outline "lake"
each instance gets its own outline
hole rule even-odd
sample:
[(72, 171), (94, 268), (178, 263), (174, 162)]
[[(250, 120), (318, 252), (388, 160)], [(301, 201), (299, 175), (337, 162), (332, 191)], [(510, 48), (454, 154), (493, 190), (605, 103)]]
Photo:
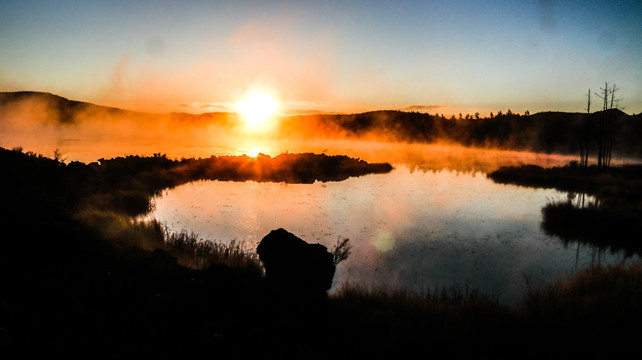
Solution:
[[(365, 176), (338, 182), (299, 184), (206, 181), (187, 184), (168, 191), (155, 200), (155, 211), (151, 214), (174, 231), (192, 231), (209, 240), (222, 242), (243, 241), (251, 250), (271, 230), (282, 227), (309, 242), (318, 242), (330, 247), (340, 238), (349, 238), (353, 248), (352, 256), (338, 267), (332, 291), (347, 282), (419, 289), (456, 286), (462, 289), (476, 289), (498, 296), (502, 302), (512, 303), (520, 299), (527, 283), (537, 286), (559, 279), (597, 262), (608, 263), (624, 261), (623, 253), (597, 253), (591, 246), (566, 247), (555, 237), (548, 236), (541, 229), (541, 210), (548, 202), (567, 199), (567, 193), (492, 183), (485, 174), (505, 165), (535, 164), (547, 167), (563, 165), (579, 157), (526, 152), (474, 149), (451, 145), (404, 144), (378, 141), (312, 138), (304, 140), (272, 136), (241, 134), (216, 127), (172, 126), (162, 123), (133, 125), (125, 120), (112, 119), (107, 127), (98, 119), (77, 125), (54, 126), (42, 121), (10, 121), (10, 117), (1, 122), (0, 147), (24, 146), (25, 150), (52, 156), (55, 148), (68, 160), (91, 161), (130, 154), (149, 155), (160, 152), (171, 158), (247, 154), (261, 152), (274, 156), (286, 152), (294, 153), (307, 152), (346, 155), (372, 162), (390, 162), (395, 168), (391, 173)], [(613, 162), (635, 162), (626, 159)]]
[(167, 191), (154, 201), (155, 209), (151, 215), (167, 225), (170, 230), (195, 232), (205, 239), (227, 243), (233, 240), (244, 242), (249, 249), (254, 249), (260, 240), (272, 230), (282, 227), (309, 242), (318, 242), (330, 248), (340, 238), (349, 238), (353, 248), (350, 258), (338, 266), (331, 292), (346, 282), (416, 289), (431, 289), (455, 286), (462, 290), (475, 289), (497, 296), (503, 303), (513, 304), (522, 297), (527, 284), (538, 286), (563, 278), (592, 264), (628, 261), (621, 253), (599, 252), (590, 246), (564, 246), (561, 241), (544, 233), (540, 226), (542, 219), (541, 210), (548, 202), (568, 199), (568, 194), (557, 191), (496, 184), (484, 175), (500, 166), (530, 163), (546, 166), (562, 165), (577, 157), (519, 152), (470, 149), (446, 145), (416, 145), (353, 141), (315, 142), (263, 145), (261, 151), (276, 155), (284, 145), (297, 151), (308, 151), (344, 154), (373, 162), (388, 161), (396, 168), (390, 173), (371, 175), (335, 182), (304, 184), (204, 181), (186, 184)]

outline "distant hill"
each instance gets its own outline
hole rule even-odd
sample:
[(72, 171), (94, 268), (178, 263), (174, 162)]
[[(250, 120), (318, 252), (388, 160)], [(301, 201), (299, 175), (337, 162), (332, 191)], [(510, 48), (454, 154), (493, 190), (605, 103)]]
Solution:
[(102, 106), (89, 103), (71, 100), (51, 93), (27, 91), (22, 91), (18, 92), (0, 92), (0, 107), (6, 107), (22, 103), (32, 102), (52, 110), (50, 114), (54, 116), (54, 120), (60, 123), (73, 123), (77, 113), (88, 111), (97, 111), (109, 113), (115, 115), (124, 115), (130, 111), (115, 108)]
[[(614, 155), (642, 157), (642, 114), (629, 115), (619, 110), (592, 113), (589, 117), (584, 113), (556, 112), (543, 112), (527, 115), (509, 113), (485, 118), (449, 118), (425, 113), (388, 110), (351, 114), (326, 114), (290, 116), (282, 118), (280, 131), (281, 135), (295, 137), (318, 136), (332, 137), (343, 136), (353, 138), (374, 137), (394, 141), (428, 143), (442, 141), (469, 146), (532, 151), (541, 152), (579, 154), (579, 134), (588, 122), (591, 132), (596, 135), (599, 131), (599, 119), (605, 115), (615, 118)], [(53, 110), (48, 116), (60, 123), (73, 123), (81, 113), (96, 112), (110, 116), (129, 116), (150, 119), (163, 118), (184, 123), (232, 125), (239, 121), (236, 113), (206, 113), (197, 115), (184, 113), (158, 114), (143, 113), (70, 100), (50, 93), (32, 92), (0, 92), (0, 109), (25, 101), (37, 100)]]
[(169, 118), (170, 120), (188, 122), (208, 122), (227, 123), (229, 119), (237, 117), (234, 113), (219, 112), (198, 114), (197, 115), (177, 112), (173, 113), (160, 114), (140, 112), (105, 106), (84, 102), (72, 100), (53, 94), (44, 92), (24, 91), (18, 92), (0, 92), (0, 109), (15, 106), (34, 104), (38, 108), (43, 108), (47, 110), (47, 115), (51, 117), (51, 121), (63, 124), (71, 124), (77, 122), (88, 114), (93, 114), (101, 116), (151, 120), (161, 118)]
[(605, 113), (601, 112), (591, 113), (587, 120), (587, 113), (543, 112), (530, 115), (506, 114), (482, 118), (451, 118), (423, 113), (398, 111), (376, 111), (357, 114), (341, 115), (304, 115), (290, 118), (290, 124), (319, 122), (321, 128), (339, 132), (350, 137), (380, 137), (395, 141), (428, 143), (439, 141), (452, 142), (466, 146), (484, 147), (517, 150), (525, 150), (549, 153), (579, 153), (580, 139), (579, 134), (588, 122), (590, 130), (593, 134), (599, 133), (599, 120), (604, 116), (610, 116), (615, 119), (614, 154), (637, 157), (642, 156), (642, 115), (629, 115), (619, 110), (610, 110)]

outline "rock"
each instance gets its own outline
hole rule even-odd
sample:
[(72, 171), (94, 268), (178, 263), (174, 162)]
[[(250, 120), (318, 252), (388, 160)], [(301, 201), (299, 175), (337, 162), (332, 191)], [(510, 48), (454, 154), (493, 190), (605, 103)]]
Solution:
[(272, 231), (262, 239), (257, 248), (257, 252), (266, 269), (266, 281), (269, 287), (289, 294), (296, 293), (311, 295), (326, 295), (326, 291), (331, 287), (335, 269), (332, 253), (328, 252), (326, 247), (320, 244), (309, 244), (288, 231), (281, 228)]

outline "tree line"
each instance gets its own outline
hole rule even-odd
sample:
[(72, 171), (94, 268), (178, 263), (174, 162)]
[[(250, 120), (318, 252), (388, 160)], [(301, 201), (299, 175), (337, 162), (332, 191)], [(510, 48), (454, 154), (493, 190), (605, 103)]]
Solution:
[[(505, 112), (501, 111), (482, 118), (478, 113), (447, 117), (443, 115), (392, 110), (343, 115), (314, 115), (294, 117), (290, 119), (302, 123), (316, 121), (325, 128), (340, 131), (350, 137), (360, 137), (377, 136), (393, 141), (431, 143), (441, 141), (451, 142), (466, 146), (533, 151), (549, 153), (583, 154), (582, 161), (586, 163), (584, 156), (588, 157), (586, 137), (577, 135), (589, 134), (590, 138), (597, 134), (604, 134), (599, 140), (598, 162), (609, 163), (613, 153), (625, 156), (642, 156), (642, 143), (638, 142), (642, 135), (642, 114), (630, 115), (613, 106), (594, 113), (544, 112), (532, 114), (526, 110), (523, 115), (509, 110)], [(617, 123), (617, 132), (613, 126)]]

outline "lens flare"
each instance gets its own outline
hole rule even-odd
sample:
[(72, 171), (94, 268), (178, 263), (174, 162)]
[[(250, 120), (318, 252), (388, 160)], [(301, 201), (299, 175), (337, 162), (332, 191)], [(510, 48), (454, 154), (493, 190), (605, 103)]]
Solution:
[(395, 247), (396, 242), (394, 237), (389, 231), (383, 231), (378, 233), (373, 243), (374, 247), (381, 252), (387, 252), (391, 250)]

